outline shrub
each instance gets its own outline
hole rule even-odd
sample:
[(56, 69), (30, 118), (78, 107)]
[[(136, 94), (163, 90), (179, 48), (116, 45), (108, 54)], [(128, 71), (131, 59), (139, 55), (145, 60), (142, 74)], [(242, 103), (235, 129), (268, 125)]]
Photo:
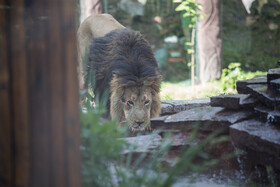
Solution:
[(241, 64), (238, 62), (234, 62), (229, 64), (228, 68), (226, 68), (222, 70), (221, 80), (221, 85), (223, 89), (224, 92), (232, 92), (236, 90), (236, 81), (240, 80), (244, 80), (254, 78), (252, 77), (264, 75), (267, 73), (259, 71), (253, 72), (246, 72), (241, 69)]

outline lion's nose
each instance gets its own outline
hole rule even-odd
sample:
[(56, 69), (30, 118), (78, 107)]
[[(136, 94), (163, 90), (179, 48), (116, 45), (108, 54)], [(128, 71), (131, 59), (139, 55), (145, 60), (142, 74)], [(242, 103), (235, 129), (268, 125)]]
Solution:
[(145, 122), (143, 121), (135, 121), (135, 123), (139, 126)]

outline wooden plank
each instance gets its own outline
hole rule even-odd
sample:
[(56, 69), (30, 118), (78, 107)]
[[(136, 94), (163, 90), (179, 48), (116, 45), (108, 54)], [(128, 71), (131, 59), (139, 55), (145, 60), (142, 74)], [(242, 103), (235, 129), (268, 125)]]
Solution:
[(11, 55), (10, 57), (12, 81), (12, 99), (13, 107), (12, 105), (13, 125), (14, 149), (15, 150), (14, 157), (14, 161), (15, 179), (13, 180), (17, 186), (29, 186), (29, 176), (30, 162), (30, 151), (29, 132), (28, 107), (28, 103), (27, 96), (28, 98), (27, 81), (27, 68), (25, 48), (25, 37), (24, 14), (24, 1), (12, 1), (13, 8), (10, 9), (10, 27)]
[(4, 7), (0, 9), (0, 45), (2, 49), (0, 51), (0, 154), (0, 186), (7, 187), (12, 185), (12, 152), (11, 148), (12, 142), (11, 125), (10, 127), (11, 121), (10, 95), (10, 69), (8, 61), (8, 40), (7, 42), (8, 34), (8, 24), (7, 19), (8, 21), (7, 13), (8, 5), (7, 7), (4, 0), (0, 0), (0, 5)]
[(30, 132), (31, 150), (32, 160), (30, 172), (30, 186), (37, 186), (46, 187), (51, 186), (50, 171), (52, 164), (50, 161), (50, 136), (49, 128), (50, 130), (49, 115), (49, 104), (48, 63), (51, 63), (51, 58), (49, 58), (48, 51), (50, 49), (47, 44), (48, 36), (48, 24), (48, 18), (49, 12), (48, 8), (43, 0), (36, 1), (30, 1), (28, 6), (26, 7), (25, 16), (25, 23), (26, 37), (26, 48), (28, 72), (28, 100), (30, 124)]
[(65, 64), (66, 72), (66, 94), (66, 112), (65, 121), (67, 125), (66, 128), (66, 140), (67, 162), (73, 163), (70, 165), (68, 165), (68, 180), (67, 186), (71, 186), (73, 187), (81, 185), (81, 177), (76, 175), (76, 171), (80, 171), (81, 166), (80, 159), (80, 137), (79, 112), (79, 106), (77, 102), (72, 102), (79, 100), (79, 96), (77, 87), (78, 83), (77, 74), (77, 66), (76, 41), (72, 39), (76, 37), (76, 31), (67, 28), (75, 27), (77, 20), (68, 18), (74, 13), (72, 12), (75, 7), (76, 2), (75, 0), (71, 0), (71, 3), (67, 3), (63, 6), (62, 11), (63, 26), (62, 30), (64, 30), (65, 34), (63, 39), (65, 44), (64, 61), (69, 63)]
[(51, 151), (50, 157), (53, 167), (50, 168), (51, 170), (50, 176), (51, 180), (51, 186), (66, 186), (65, 180), (66, 174), (66, 162), (64, 137), (65, 131), (65, 121), (64, 123), (65, 109), (64, 107), (65, 103), (65, 92), (68, 90), (65, 90), (65, 78), (64, 74), (65, 70), (64, 64), (66, 63), (63, 58), (63, 41), (61, 38), (64, 34), (61, 28), (61, 20), (60, 16), (61, 8), (60, 1), (47, 1), (50, 13), (49, 16), (49, 23), (48, 32), (52, 34), (48, 34), (48, 44), (51, 49), (49, 51), (49, 55), (51, 63), (49, 63), (49, 74), (50, 80), (49, 84), (50, 98), (50, 115), (49, 120), (50, 124), (50, 147)]

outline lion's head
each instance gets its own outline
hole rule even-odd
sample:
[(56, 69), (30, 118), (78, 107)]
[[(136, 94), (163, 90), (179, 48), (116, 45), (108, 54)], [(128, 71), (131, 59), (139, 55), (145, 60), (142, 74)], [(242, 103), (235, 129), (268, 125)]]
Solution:
[(140, 80), (136, 82), (132, 81), (122, 84), (123, 81), (121, 77), (115, 74), (111, 82), (111, 97), (110, 102), (111, 109), (110, 109), (112, 117), (118, 120), (119, 125), (127, 124), (129, 129), (133, 131), (137, 131), (150, 130), (150, 118), (158, 116), (160, 113), (160, 99), (158, 94), (160, 87), (160, 76), (151, 77)]

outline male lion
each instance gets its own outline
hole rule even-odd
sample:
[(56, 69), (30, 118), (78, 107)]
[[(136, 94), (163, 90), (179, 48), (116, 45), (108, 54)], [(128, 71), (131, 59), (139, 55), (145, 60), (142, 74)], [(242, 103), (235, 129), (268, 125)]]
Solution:
[[(78, 37), (80, 77), (80, 82), (83, 82), (82, 71), (82, 58), (85, 54), (85, 50), (89, 45), (89, 54), (87, 68), (85, 75), (85, 88), (87, 88), (89, 80), (89, 73), (93, 70), (95, 83), (93, 90), (98, 99), (103, 99), (108, 95), (107, 107), (110, 112), (111, 117), (117, 119), (118, 125), (122, 125), (127, 124), (130, 130), (135, 131), (142, 131), (150, 128), (150, 118), (159, 116), (161, 108), (159, 95), (161, 78), (157, 64), (149, 44), (140, 33), (126, 28), (121, 25), (111, 16), (107, 14), (105, 14), (88, 17), (81, 25), (78, 31)], [(109, 90), (109, 94), (105, 95), (107, 90)]]

